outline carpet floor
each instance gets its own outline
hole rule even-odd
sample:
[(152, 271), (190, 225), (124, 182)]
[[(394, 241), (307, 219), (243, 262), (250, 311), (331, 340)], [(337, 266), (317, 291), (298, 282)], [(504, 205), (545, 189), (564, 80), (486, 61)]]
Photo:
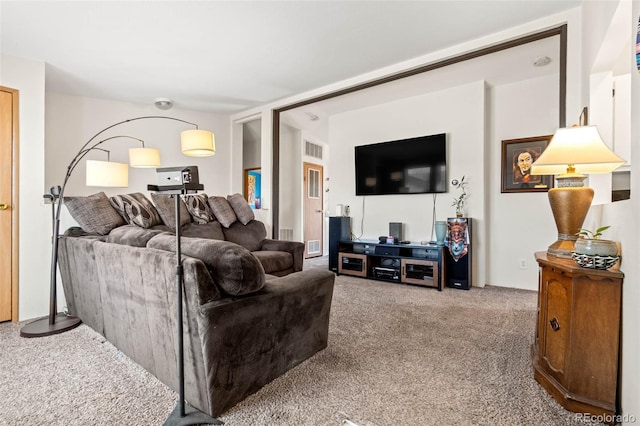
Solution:
[[(328, 347), (226, 412), (219, 419), (230, 425), (340, 425), (346, 418), (358, 425), (575, 425), (584, 423), (558, 405), (533, 379), (529, 347), (533, 338), (537, 296), (535, 292), (489, 287), (467, 291), (448, 289), (443, 291), (374, 281), (341, 275), (337, 277), (331, 315)], [(19, 338), (19, 329), (23, 324), (2, 323), (0, 327), (0, 399), (3, 403), (0, 425), (161, 425), (177, 402), (176, 394), (122, 354), (102, 337), (85, 325), (61, 335), (35, 339)], [(307, 262), (305, 267), (326, 267), (326, 258)]]

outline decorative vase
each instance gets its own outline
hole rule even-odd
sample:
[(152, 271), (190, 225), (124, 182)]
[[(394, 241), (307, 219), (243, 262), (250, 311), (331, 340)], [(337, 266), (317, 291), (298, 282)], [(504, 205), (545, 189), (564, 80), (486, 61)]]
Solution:
[(461, 211), (456, 211), (456, 217), (459, 218), (463, 217), (463, 212)]
[(575, 242), (574, 247), (574, 251), (580, 254), (584, 254), (592, 256), (616, 256), (618, 251), (616, 242), (611, 240), (593, 239), (578, 238)]
[(436, 244), (440, 246), (444, 245), (444, 243), (447, 231), (447, 222), (443, 221), (437, 221), (435, 222)]

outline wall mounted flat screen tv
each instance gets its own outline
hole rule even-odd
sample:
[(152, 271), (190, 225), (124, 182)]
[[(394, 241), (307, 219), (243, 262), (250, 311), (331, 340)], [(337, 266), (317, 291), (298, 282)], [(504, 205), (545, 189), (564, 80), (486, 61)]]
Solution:
[(446, 192), (447, 181), (446, 158), (446, 134), (439, 134), (373, 144), (355, 147), (356, 195), (420, 194), (425, 193), (441, 193)]

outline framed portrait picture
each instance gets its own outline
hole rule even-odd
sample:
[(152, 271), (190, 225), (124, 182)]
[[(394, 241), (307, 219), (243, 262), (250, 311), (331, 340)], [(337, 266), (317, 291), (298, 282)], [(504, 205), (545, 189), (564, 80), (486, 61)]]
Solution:
[(531, 175), (531, 165), (542, 153), (548, 145), (553, 135), (526, 138), (505, 140), (502, 141), (502, 158), (501, 165), (502, 187), (501, 193), (528, 192), (547, 192), (553, 185), (553, 175)]

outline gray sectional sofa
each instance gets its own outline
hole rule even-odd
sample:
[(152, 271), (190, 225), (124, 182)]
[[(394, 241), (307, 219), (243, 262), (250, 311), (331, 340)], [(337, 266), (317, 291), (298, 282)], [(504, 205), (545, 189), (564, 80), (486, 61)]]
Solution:
[[(191, 405), (213, 416), (217, 416), (266, 384), (327, 346), (329, 317), (334, 283), (334, 274), (323, 269), (302, 270), (302, 252), (296, 261), (300, 244), (259, 238), (264, 234), (264, 225), (252, 219), (246, 223), (221, 228), (226, 240), (195, 237), (197, 227), (202, 227), (203, 235), (213, 236), (218, 230), (216, 225), (184, 223), (184, 236), (181, 240), (184, 274), (183, 317), (185, 357), (185, 398)], [(71, 228), (60, 238), (59, 265), (69, 312), (100, 333), (124, 353), (175, 391), (178, 385), (175, 305), (177, 300), (175, 288), (175, 236), (157, 224), (144, 228), (131, 223), (115, 227), (103, 235), (78, 228)]]

